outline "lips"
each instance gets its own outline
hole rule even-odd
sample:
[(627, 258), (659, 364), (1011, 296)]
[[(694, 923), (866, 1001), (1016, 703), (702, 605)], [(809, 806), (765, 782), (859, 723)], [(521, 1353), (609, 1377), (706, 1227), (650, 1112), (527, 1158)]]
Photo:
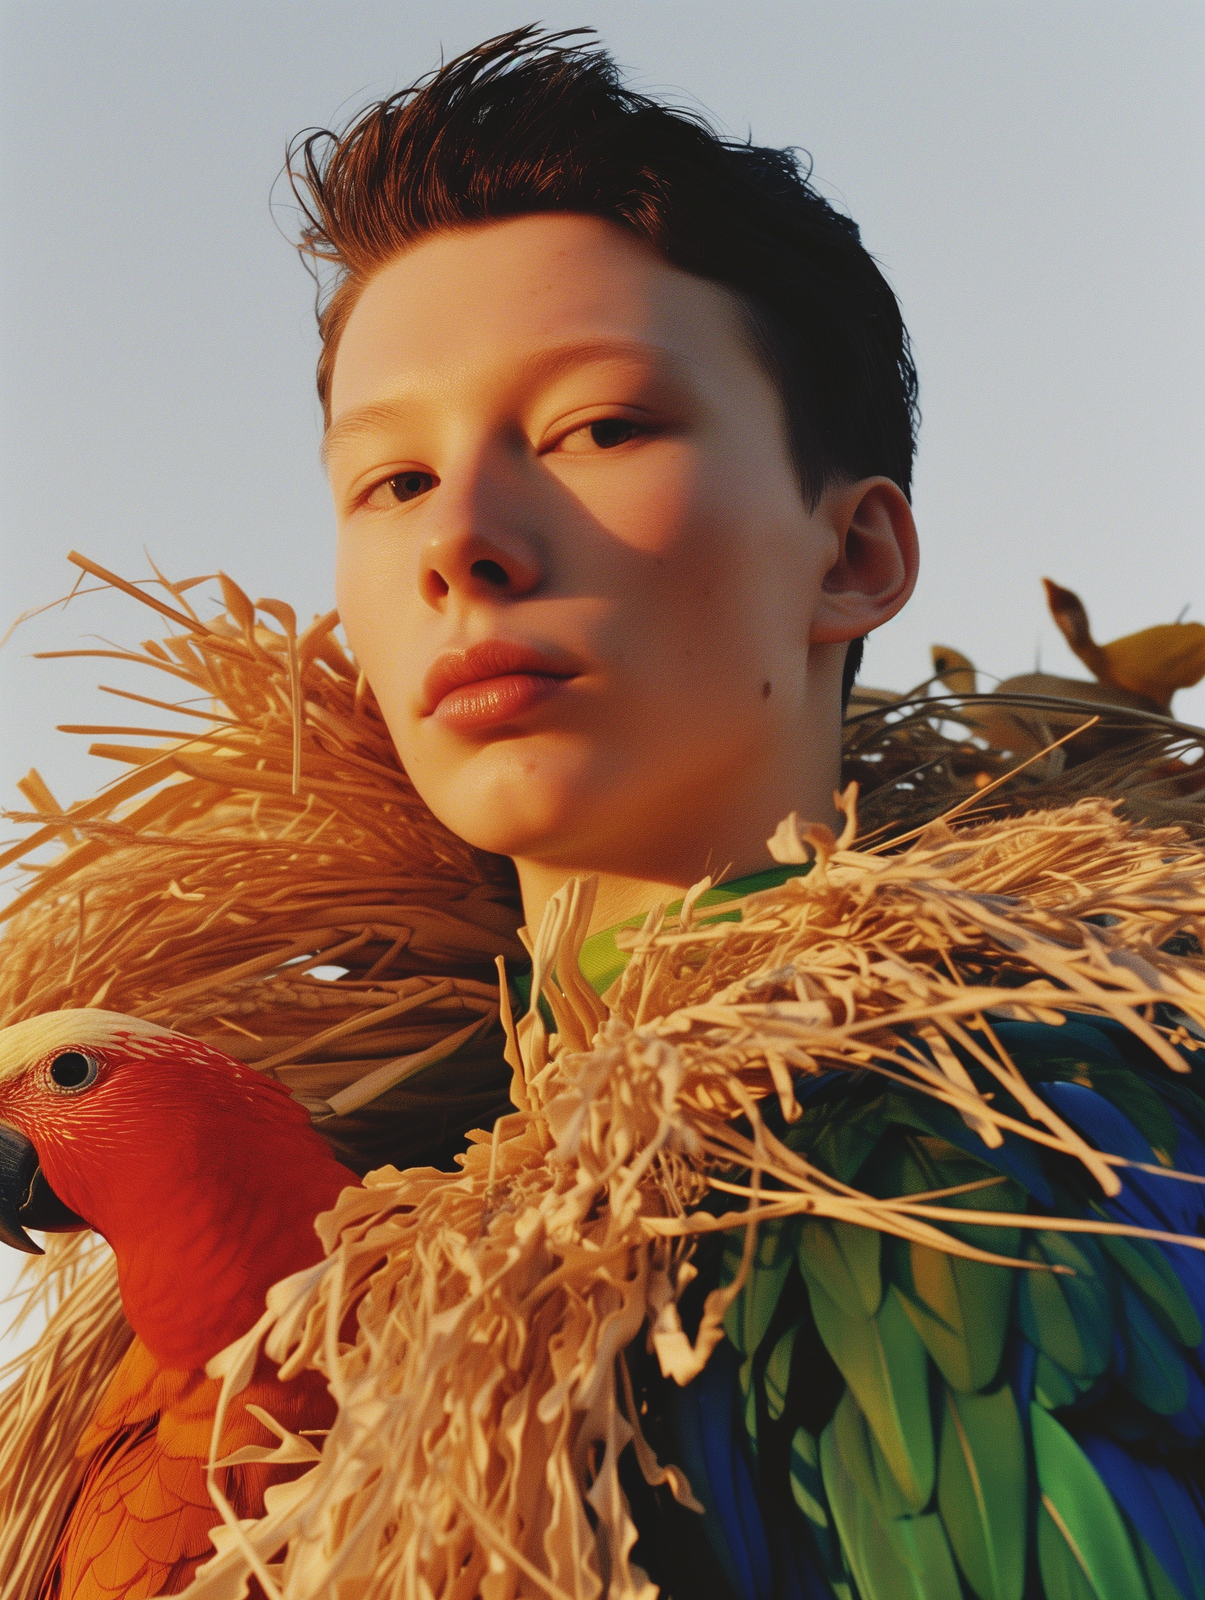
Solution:
[(436, 659), (426, 676), (423, 688), (423, 713), (460, 732), (484, 729), (513, 721), (559, 693), (579, 672), (577, 665), (566, 658), (510, 641), (489, 639), (462, 650), (449, 650)]

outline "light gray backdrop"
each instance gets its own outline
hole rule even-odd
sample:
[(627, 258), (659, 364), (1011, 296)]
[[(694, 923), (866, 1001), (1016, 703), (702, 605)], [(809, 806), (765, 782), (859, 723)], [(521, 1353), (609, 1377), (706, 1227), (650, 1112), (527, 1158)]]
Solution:
[[(0, 630), (20, 611), (65, 593), (75, 575), (62, 559), (73, 544), (130, 576), (146, 573), (144, 546), (173, 576), (225, 567), (255, 594), (284, 593), (305, 616), (330, 604), (331, 518), (318, 465), (310, 281), (290, 252), (287, 190), (269, 207), (287, 138), (309, 124), (334, 122), (479, 38), (533, 17), (561, 27), (592, 20), (641, 88), (694, 99), (731, 131), (809, 149), (823, 190), (855, 216), (900, 295), (919, 358), (924, 416), (915, 499), (926, 552), (919, 591), (908, 611), (871, 641), (864, 678), (900, 689), (925, 676), (930, 642), (959, 646), (989, 673), (1078, 669), (1045, 614), (1038, 578), (1045, 573), (1081, 591), (1101, 640), (1180, 614), (1205, 618), (1205, 454), (1202, 450), (1205, 5), (943, 0), (742, 0), (741, 4), (564, 0), (341, 1), (11, 0), (3, 8), (3, 474)], [(52, 724), (125, 718), (116, 701), (91, 695), (92, 665), (30, 663), (28, 653), (96, 631), (141, 638), (146, 624), (127, 606), (85, 600), (19, 631), (0, 654), (0, 804), (13, 803), (12, 780), (36, 763), (65, 801), (111, 774)], [(1177, 697), (1179, 715), (1205, 722), (1205, 686)]]
[[(1043, 611), (1042, 574), (1081, 591), (1100, 641), (1186, 613), (1205, 621), (1202, 260), (1205, 255), (1205, 7), (1200, 0), (739, 0), (441, 0), (8, 0), (0, 6), (3, 326), (0, 624), (67, 591), (76, 575), (62, 558), (73, 545), (132, 577), (146, 574), (144, 547), (174, 576), (226, 568), (253, 594), (283, 594), (306, 616), (331, 604), (331, 519), (319, 466), (310, 281), (290, 252), (287, 190), (269, 205), (287, 139), (308, 124), (332, 124), (471, 43), (525, 21), (595, 25), (638, 87), (703, 106), (729, 131), (810, 150), (822, 190), (854, 215), (900, 296), (918, 353), (924, 416), (915, 494), (925, 560), (917, 598), (869, 646), (864, 680), (902, 689), (926, 676), (931, 642), (958, 646), (988, 672), (1080, 671)], [(115, 774), (54, 723), (128, 720), (118, 701), (92, 693), (96, 665), (31, 662), (30, 651), (71, 645), (90, 633), (136, 641), (152, 631), (136, 607), (93, 597), (24, 625), (0, 653), (0, 806), (22, 805), (12, 783), (34, 764), (66, 802)], [(1205, 723), (1205, 685), (1176, 698), (1181, 717)], [(136, 685), (109, 663), (101, 680)]]

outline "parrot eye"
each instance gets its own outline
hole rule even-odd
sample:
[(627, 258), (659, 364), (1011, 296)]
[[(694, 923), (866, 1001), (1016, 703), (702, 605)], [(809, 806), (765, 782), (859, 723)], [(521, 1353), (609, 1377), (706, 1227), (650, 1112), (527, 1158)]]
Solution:
[(78, 1050), (66, 1050), (56, 1055), (50, 1063), (49, 1072), (53, 1084), (61, 1090), (68, 1092), (78, 1092), (90, 1086), (97, 1077), (99, 1063), (91, 1054)]

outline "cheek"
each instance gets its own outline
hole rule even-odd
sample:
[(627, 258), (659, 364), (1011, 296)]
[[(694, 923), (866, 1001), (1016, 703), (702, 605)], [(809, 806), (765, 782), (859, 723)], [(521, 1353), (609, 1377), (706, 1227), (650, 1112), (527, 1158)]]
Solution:
[(752, 669), (764, 657), (796, 652), (805, 642), (822, 572), (798, 497), (767, 493), (765, 483), (744, 493), (740, 473), (727, 476), (718, 471), (653, 486), (640, 522), (648, 557), (623, 609), (629, 621), (643, 628), (642, 651), (695, 664), (695, 670), (711, 676)]
[(92, 1197), (80, 1172), (76, 1142), (69, 1127), (64, 1126), (65, 1118), (55, 1118), (52, 1127), (50, 1116), (38, 1118), (38, 1125), (29, 1127), (29, 1134), (39, 1151), (39, 1163), (44, 1177), (54, 1192), (65, 1205), (85, 1216), (92, 1210)]
[(609, 535), (630, 551), (655, 559), (670, 559), (697, 541), (698, 524), (707, 517), (709, 503), (704, 466), (694, 451), (674, 445), (646, 449), (630, 457), (621, 470), (601, 473), (577, 487), (577, 497)]
[(371, 683), (383, 710), (395, 687), (408, 684), (406, 642), (412, 631), (405, 618), (403, 598), (413, 591), (413, 573), (407, 570), (404, 555), (394, 543), (357, 536), (340, 536), (336, 562), (336, 598), (342, 624), (353, 654)]
[(603, 513), (609, 532), (638, 557), (635, 569), (624, 568), (623, 608), (630, 616), (656, 607), (661, 632), (679, 615), (688, 631), (729, 633), (751, 623), (756, 638), (766, 620), (789, 604), (797, 613), (803, 592), (811, 587), (808, 520), (792, 470), (760, 441), (742, 450), (742, 440), (717, 431), (716, 436), (670, 448), (642, 452), (628, 472), (617, 474), (600, 491), (608, 498)]
[(78, 1211), (86, 1204), (89, 1197), (82, 1192), (82, 1187), (71, 1160), (70, 1145), (55, 1138), (44, 1138), (39, 1141), (40, 1164), (44, 1177), (59, 1198), (71, 1208)]
[(335, 576), (336, 599), (342, 624), (352, 650), (362, 666), (374, 652), (376, 630), (373, 625), (376, 610), (370, 602), (376, 570), (381, 564), (379, 557), (367, 542), (340, 532), (337, 545)]

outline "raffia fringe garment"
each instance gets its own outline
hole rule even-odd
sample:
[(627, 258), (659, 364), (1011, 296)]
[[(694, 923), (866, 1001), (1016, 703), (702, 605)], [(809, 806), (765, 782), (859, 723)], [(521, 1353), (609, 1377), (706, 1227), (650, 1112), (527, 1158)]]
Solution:
[[(506, 1046), (517, 1110), (473, 1137), (463, 1174), (383, 1167), (321, 1221), (328, 1262), (274, 1291), (264, 1323), (224, 1363), (233, 1390), (259, 1338), (291, 1367), (311, 1360), (328, 1374), (342, 1410), (319, 1454), (307, 1439), (281, 1443), (289, 1459), (318, 1457), (310, 1474), (275, 1495), (263, 1525), (220, 1532), (221, 1552), (189, 1593), (238, 1597), (249, 1565), (269, 1592), (295, 1597), (650, 1596), (654, 1590), (627, 1559), (635, 1536), (616, 1477), (617, 1456), (634, 1434), (621, 1354), (647, 1320), (662, 1368), (684, 1382), (705, 1365), (738, 1282), (712, 1296), (695, 1343), (682, 1332), (674, 1304), (691, 1275), (690, 1234), (718, 1224), (698, 1203), (743, 1169), (725, 1224), (755, 1235), (745, 1208), (838, 1217), (976, 1256), (939, 1227), (941, 1201), (871, 1199), (831, 1180), (771, 1137), (757, 1107), (772, 1095), (791, 1118), (795, 1076), (834, 1068), (896, 1076), (951, 1106), (991, 1145), (1003, 1127), (1075, 1156), (1113, 1193), (1116, 1164), (1087, 1145), (1027, 1086), (1002, 1050), (982, 1049), (993, 1015), (1052, 1021), (1073, 1011), (1118, 1018), (1174, 1070), (1183, 1062), (1146, 1015), (1162, 1003), (1205, 1025), (1205, 969), (1158, 948), (1205, 913), (1205, 859), (1179, 831), (1135, 828), (1100, 799), (958, 829), (935, 823), (906, 850), (865, 854), (831, 835), (786, 824), (775, 842), (779, 859), (816, 862), (808, 875), (744, 901), (742, 922), (699, 922), (689, 897), (676, 923), (650, 917), (608, 1008), (574, 975), (592, 892), (576, 884), (556, 899), (535, 944), (535, 974), (557, 1017), (552, 1040), (533, 1009)], [(44, 834), (70, 842), (18, 905), (4, 977), (8, 1020), (58, 1005), (105, 1004), (202, 1034), (290, 1082), (338, 1148), (367, 1162), (421, 1121), (423, 1137), (463, 1075), (480, 1109), (503, 1109), (497, 1058), (508, 1007), (483, 966), (487, 952), (517, 953), (513, 891), (503, 872), (438, 829), (397, 769), (365, 687), (321, 623), (299, 638), (284, 607), (271, 634), (231, 584), (219, 626), (174, 613), (186, 632), (143, 657), (214, 696), (213, 731), (174, 748), (119, 752), (138, 769), (104, 799), (63, 814), (37, 794)], [(73, 1446), (127, 1340), (109, 1264), (67, 1240), (48, 1259), (66, 1296), (0, 1411), (0, 1586), (14, 1596), (33, 1589), (77, 1475)], [(976, 1089), (952, 1046), (968, 1049), (1034, 1119), (1010, 1124)], [(635, 1435), (643, 1469), (690, 1503), (690, 1486)], [(306, 965), (349, 963), (336, 985), (306, 977)]]

